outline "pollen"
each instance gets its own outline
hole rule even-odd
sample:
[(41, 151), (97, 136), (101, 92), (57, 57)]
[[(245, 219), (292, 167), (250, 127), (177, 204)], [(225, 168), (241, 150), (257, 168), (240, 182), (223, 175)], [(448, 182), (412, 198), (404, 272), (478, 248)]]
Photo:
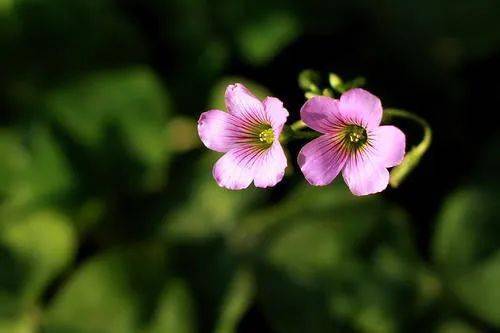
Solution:
[(260, 132), (259, 136), (259, 140), (260, 142), (269, 144), (273, 143), (274, 139), (274, 133), (272, 128), (268, 128)]
[(357, 125), (347, 125), (343, 131), (343, 140), (346, 147), (350, 150), (356, 150), (362, 148), (366, 142), (367, 142), (368, 138), (366, 130), (362, 127)]
[(349, 138), (350, 142), (356, 143), (363, 139), (364, 138), (363, 134), (358, 133), (354, 132), (353, 133), (349, 133)]

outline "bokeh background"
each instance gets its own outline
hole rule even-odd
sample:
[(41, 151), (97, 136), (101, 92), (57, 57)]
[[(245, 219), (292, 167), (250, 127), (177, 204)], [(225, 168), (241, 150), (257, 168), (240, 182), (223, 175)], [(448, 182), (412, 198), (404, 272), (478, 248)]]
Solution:
[[(493, 0), (354, 0), (350, 1), (234, 0), (0, 0), (0, 333), (178, 333), (211, 332), (221, 333), (426, 332), (451, 333), (496, 332), (500, 326), (499, 135), (495, 116), (500, 104), (500, 2)], [(271, 94), (283, 100), (294, 121), (305, 98), (297, 83), (297, 74), (307, 68), (336, 73), (347, 79), (360, 75), (367, 78), (366, 88), (382, 98), (384, 106), (407, 109), (427, 119), (435, 131), (433, 146), (414, 173), (398, 188), (365, 198), (352, 197), (341, 180), (325, 188), (310, 188), (297, 170), (295, 156), (302, 143), (289, 145), (290, 166), (285, 180), (273, 189), (232, 192), (218, 188), (211, 176), (211, 166), (218, 156), (202, 147), (196, 134), (196, 120), (201, 112), (221, 105), (226, 84), (243, 81), (260, 96)], [(401, 121), (411, 146), (421, 139), (420, 129)]]

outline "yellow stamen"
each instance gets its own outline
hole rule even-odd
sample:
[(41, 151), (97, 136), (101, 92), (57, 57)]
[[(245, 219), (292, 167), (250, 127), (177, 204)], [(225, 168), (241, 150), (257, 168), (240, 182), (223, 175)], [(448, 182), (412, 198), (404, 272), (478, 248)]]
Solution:
[(269, 128), (265, 130), (264, 129), (261, 133), (260, 131), (259, 138), (260, 142), (266, 143), (269, 144), (273, 143), (274, 139), (274, 133), (272, 129), (273, 128)]
[(344, 137), (344, 143), (346, 147), (350, 150), (356, 150), (361, 148), (364, 146), (368, 139), (366, 130), (362, 127), (357, 125), (348, 125), (343, 129)]

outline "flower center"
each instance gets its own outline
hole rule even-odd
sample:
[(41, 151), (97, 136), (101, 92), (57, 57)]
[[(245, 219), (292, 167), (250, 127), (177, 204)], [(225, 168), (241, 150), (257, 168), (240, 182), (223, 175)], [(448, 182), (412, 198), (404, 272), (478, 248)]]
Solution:
[(350, 150), (356, 150), (364, 146), (368, 139), (366, 130), (362, 127), (357, 125), (347, 125), (343, 131), (343, 141), (346, 147)]
[(263, 143), (272, 144), (274, 140), (274, 133), (272, 128), (268, 128), (264, 130), (262, 130), (259, 134), (259, 141)]

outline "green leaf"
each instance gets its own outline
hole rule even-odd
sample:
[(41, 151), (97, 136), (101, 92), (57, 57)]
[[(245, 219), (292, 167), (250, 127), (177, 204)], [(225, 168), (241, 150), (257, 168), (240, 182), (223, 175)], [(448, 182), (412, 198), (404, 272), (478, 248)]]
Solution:
[(21, 171), (26, 169), (29, 164), (29, 155), (22, 143), (20, 135), (16, 132), (12, 130), (0, 129), (0, 154), (3, 158), (3, 160), (0, 164), (0, 192), (2, 196), (6, 196), (9, 192), (14, 191), (14, 187), (17, 185), (16, 183), (19, 179)]
[(500, 250), (495, 255), (476, 266), (471, 268), (471, 271), (463, 274), (454, 278), (452, 282), (452, 286), (462, 302), (477, 315), (482, 318), (489, 321), (500, 328), (500, 292), (497, 287), (500, 280)]
[(300, 35), (300, 26), (298, 21), (295, 16), (290, 13), (284, 12), (277, 12), (275, 13), (269, 13), (260, 19), (254, 20), (241, 28), (237, 36), (237, 41), (244, 59), (248, 62), (254, 65), (263, 65), (267, 63), (281, 51), (285, 47)]
[[(121, 159), (131, 158), (138, 162), (145, 168), (145, 172), (141, 172), (140, 177), (146, 188), (160, 186), (168, 156), (167, 129), (167, 116), (170, 108), (168, 98), (162, 85), (154, 73), (146, 68), (130, 68), (125, 70), (105, 71), (90, 75), (78, 82), (59, 88), (48, 95), (47, 100), (48, 107), (54, 118), (63, 128), (67, 130), (75, 141), (91, 151), (91, 155), (100, 162), (100, 154), (106, 153), (107, 160), (113, 155), (122, 156)], [(123, 169), (123, 164), (108, 167)]]
[[(72, 262), (75, 252), (77, 243), (76, 236), (69, 221), (63, 216), (51, 211), (43, 211), (31, 215), (24, 219), (8, 221), (0, 230), (0, 245), (9, 250), (2, 255), (11, 255), (15, 260), (10, 262), (17, 267), (22, 267), (22, 273), (16, 278), (21, 278), (22, 285), (18, 287), (17, 301), (34, 302), (42, 293), (50, 281), (65, 269)], [(7, 266), (2, 269), (10, 270), (17, 268)], [(20, 282), (10, 281), (15, 284)]]
[(7, 317), (0, 317), (0, 333), (34, 333), (38, 332), (37, 324), (37, 316), (40, 314), (36, 311), (32, 311), (31, 313), (27, 313), (23, 315), (19, 315)]
[(45, 126), (37, 124), (31, 128), (29, 139), (22, 142), (20, 133), (12, 131), (0, 131), (0, 152), (4, 157), (5, 161), (0, 168), (0, 193), (5, 196), (5, 202), (0, 207), (0, 215), (3, 211), (10, 211), (16, 207), (20, 210), (25, 209), (27, 204), (36, 205), (43, 205), (51, 203), (55, 203), (74, 188), (74, 175), (59, 145), (51, 131)]
[(72, 188), (74, 184), (74, 176), (69, 165), (54, 136), (47, 128), (41, 126), (33, 129), (30, 145), (31, 159), (30, 167), (26, 171), (24, 181), (32, 188), (32, 192), (33, 197), (46, 197), (61, 196), (68, 193)]
[(458, 320), (450, 320), (446, 322), (441, 324), (438, 328), (436, 332), (437, 333), (480, 333), (480, 331), (475, 328), (471, 326), (465, 322)]
[(257, 271), (259, 290), (258, 297), (267, 317), (277, 332), (321, 332), (334, 331), (397, 332), (408, 324), (408, 314), (417, 306), (417, 274), (420, 266), (410, 237), (405, 214), (398, 209), (386, 203), (379, 197), (353, 197), (342, 183), (320, 190), (310, 187), (300, 187), (283, 202), (262, 213), (250, 217), (234, 230), (232, 242), (236, 249), (254, 254), (261, 259)]
[(196, 164), (196, 172), (193, 176), (194, 180), (188, 191), (189, 200), (186, 200), (165, 218), (164, 231), (168, 239), (173, 239), (177, 241), (184, 240), (202, 239), (208, 237), (213, 237), (219, 235), (224, 235), (229, 232), (238, 221), (263, 195), (256, 188), (243, 191), (232, 191), (225, 189), (219, 187), (213, 178), (211, 171), (212, 166), (220, 156), (211, 153), (203, 156)]
[(237, 326), (240, 320), (251, 305), (252, 302), (255, 295), (256, 289), (255, 280), (252, 272), (245, 268), (240, 268), (236, 273), (230, 285), (222, 305), (220, 314), (214, 333), (237, 333)]
[(500, 213), (497, 202), (497, 192), (480, 187), (470, 187), (458, 191), (448, 198), (438, 219), (433, 245), (434, 258), (452, 291), (465, 306), (476, 315), (500, 327), (500, 295), (496, 286), (500, 278), (500, 252), (498, 235), (500, 234), (500, 226), (497, 222)]
[(138, 318), (138, 303), (128, 284), (127, 277), (127, 265), (118, 255), (97, 258), (83, 266), (67, 284), (48, 309), (44, 326), (47, 331), (56, 333), (61, 332), (94, 333), (134, 332)]
[(166, 332), (187, 333), (192, 333), (196, 332), (194, 300), (193, 300), (188, 288), (182, 280), (173, 280), (168, 283), (160, 297), (160, 301), (150, 328), (145, 331), (148, 333), (162, 333)]
[(168, 132), (167, 141), (169, 145), (169, 149), (172, 151), (179, 152), (189, 151), (202, 145), (198, 135), (197, 128), (197, 122), (194, 118), (179, 116), (181, 117), (176, 117), (171, 120), (168, 125)]
[(5, 15), (9, 14), (12, 8), (14, 0), (0, 0), (0, 15)]
[(457, 191), (448, 198), (439, 216), (433, 243), (435, 260), (445, 271), (453, 275), (468, 272), (472, 266), (494, 254), (498, 249), (497, 236), (500, 231), (500, 226), (495, 222), (498, 212), (495, 197), (485, 192), (480, 188), (471, 187)]
[[(6, 59), (13, 65), (13, 70), (9, 70), (9, 76), (16, 78), (35, 76), (37, 80), (42, 80), (43, 84), (52, 84), (87, 69), (101, 68), (105, 66), (117, 66), (146, 59), (147, 49), (139, 30), (128, 18), (112, 0), (91, 1), (81, 0), (68, 1), (64, 0), (51, 0), (47, 1), (29, 0), (11, 0), (12, 16), (18, 17), (22, 24), (22, 28), (14, 44), (8, 46), (13, 47), (15, 51), (25, 55), (25, 57), (11, 57)], [(58, 41), (47, 48), (46, 40)]]
[(152, 244), (145, 246), (136, 246), (111, 251), (89, 260), (74, 273), (57, 294), (47, 309), (43, 322), (44, 331), (56, 333), (70, 332), (81, 333), (119, 333), (136, 332), (138, 328), (142, 326), (142, 309), (151, 308), (165, 278), (163, 248)]

